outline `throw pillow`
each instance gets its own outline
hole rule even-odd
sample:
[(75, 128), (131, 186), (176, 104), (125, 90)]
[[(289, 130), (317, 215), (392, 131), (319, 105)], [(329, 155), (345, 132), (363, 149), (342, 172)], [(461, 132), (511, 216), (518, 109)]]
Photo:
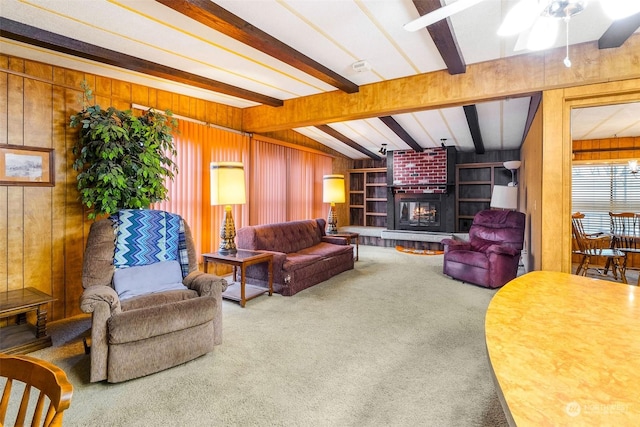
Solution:
[(182, 274), (180, 265), (178, 261), (173, 260), (154, 263), (149, 265), (120, 268), (115, 270), (113, 279), (114, 287), (120, 298), (122, 300), (145, 294), (161, 292), (171, 290), (183, 290), (188, 288), (182, 284)]

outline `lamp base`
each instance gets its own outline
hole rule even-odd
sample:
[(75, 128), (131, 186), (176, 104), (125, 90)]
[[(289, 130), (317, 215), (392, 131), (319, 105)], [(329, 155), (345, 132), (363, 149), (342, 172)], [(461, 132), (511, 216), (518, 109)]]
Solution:
[(328, 215), (327, 223), (326, 234), (336, 234), (338, 233), (337, 222), (337, 214), (335, 208), (335, 204), (331, 203)]
[(234, 240), (236, 236), (235, 224), (233, 219), (230, 205), (225, 206), (225, 214), (223, 222), (220, 229), (220, 234), (221, 240), (218, 252), (223, 255), (229, 255), (237, 253), (236, 245)]

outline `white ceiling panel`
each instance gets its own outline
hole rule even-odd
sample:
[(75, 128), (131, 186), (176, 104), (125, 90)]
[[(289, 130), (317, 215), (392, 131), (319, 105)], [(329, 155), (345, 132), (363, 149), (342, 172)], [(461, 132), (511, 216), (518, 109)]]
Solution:
[[(154, 0), (1, 0), (0, 16), (67, 37), (72, 38), (277, 99), (286, 100), (338, 90), (331, 85), (198, 22)], [(419, 16), (412, 0), (223, 0), (215, 2), (244, 20), (354, 83), (362, 85), (429, 72), (447, 69), (427, 29), (411, 32), (404, 30), (403, 25)], [(240, 108), (255, 106), (256, 102), (29, 45), (9, 39), (0, 39), (0, 48), (3, 53), (148, 86)], [(518, 54), (531, 54), (526, 51), (513, 51), (518, 37), (499, 38), (495, 33), (503, 18), (517, 0), (486, 0), (449, 18), (465, 64), (472, 64)], [(422, 148), (440, 147), (441, 140), (461, 151), (475, 150), (463, 108), (458, 107), (391, 115)], [(476, 104), (485, 150), (519, 149), (531, 99), (525, 97)], [(573, 132), (582, 139), (640, 135), (638, 120), (640, 113), (632, 103), (595, 111), (574, 110), (572, 117)], [(364, 120), (337, 122), (329, 125), (367, 150), (377, 154), (382, 144), (387, 144), (387, 150), (407, 149), (408, 145), (375, 116)], [(591, 0), (584, 11), (570, 20), (569, 44), (598, 40), (613, 22), (603, 14), (599, 0)], [(367, 156), (310, 125), (297, 131), (351, 158), (358, 159)], [(356, 72), (352, 67), (353, 62), (365, 60), (371, 67), (370, 71)], [(565, 33), (563, 28), (554, 46), (564, 46)]]
[(640, 102), (617, 104), (605, 106), (578, 108), (572, 110), (571, 117), (571, 121), (572, 139), (576, 140), (599, 139), (603, 139), (617, 137), (636, 137), (640, 136)]
[(363, 158), (367, 157), (359, 151), (347, 145), (315, 127), (312, 126), (308, 127), (295, 128), (294, 131), (306, 136), (341, 153), (348, 157), (355, 158)]

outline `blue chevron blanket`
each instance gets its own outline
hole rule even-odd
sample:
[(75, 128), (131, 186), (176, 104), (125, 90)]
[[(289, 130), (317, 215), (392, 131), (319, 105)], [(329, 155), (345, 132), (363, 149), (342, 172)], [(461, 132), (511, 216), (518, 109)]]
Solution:
[(136, 266), (147, 265), (162, 261), (176, 260), (181, 264), (183, 278), (189, 273), (189, 264), (183, 220), (179, 215), (163, 211), (153, 210), (128, 210), (124, 209), (111, 216), (116, 228), (116, 244), (114, 260), (115, 269)]

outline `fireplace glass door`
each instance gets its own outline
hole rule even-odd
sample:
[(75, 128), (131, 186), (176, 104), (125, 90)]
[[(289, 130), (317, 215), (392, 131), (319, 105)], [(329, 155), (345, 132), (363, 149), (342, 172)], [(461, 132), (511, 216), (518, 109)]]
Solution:
[(401, 201), (400, 204), (399, 226), (403, 229), (422, 228), (440, 228), (440, 222), (439, 201)]

